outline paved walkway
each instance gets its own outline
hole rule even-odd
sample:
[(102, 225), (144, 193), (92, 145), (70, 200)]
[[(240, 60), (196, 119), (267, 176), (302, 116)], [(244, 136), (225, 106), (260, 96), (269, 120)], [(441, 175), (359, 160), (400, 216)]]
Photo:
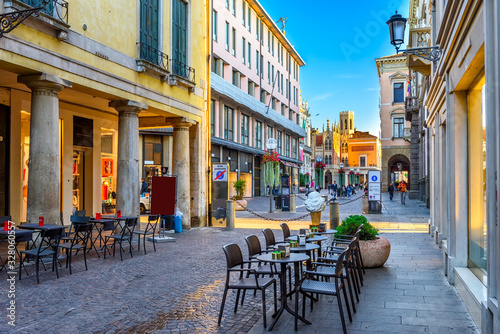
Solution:
[[(381, 235), (391, 241), (391, 254), (387, 263), (381, 268), (366, 270), (364, 285), (361, 289), (360, 301), (357, 305), (357, 312), (353, 316), (353, 321), (351, 324), (346, 316), (348, 333), (434, 333), (438, 334), (451, 333), (478, 333), (476, 326), (454, 287), (448, 284), (442, 272), (442, 254), (428, 234), (416, 233), (395, 233)], [(342, 333), (342, 329), (336, 301), (334, 297), (321, 296), (319, 302), (314, 305), (314, 311), (310, 311), (308, 301), (306, 309), (306, 319), (313, 321), (311, 326), (299, 322), (299, 333)], [(293, 318), (288, 314), (279, 320), (274, 330), (278, 333), (293, 333)], [(265, 333), (260, 320), (249, 333)]]
[[(246, 258), (247, 249), (244, 239), (245, 235), (256, 234), (264, 245), (260, 224), (272, 227), (278, 239), (282, 236), (279, 224), (254, 220), (252, 228), (237, 228), (232, 231), (216, 228), (198, 228), (176, 235), (177, 242), (157, 245), (158, 251), (153, 253), (150, 243), (148, 255), (135, 251), (132, 260), (126, 254), (122, 263), (118, 257), (105, 259), (97, 258), (93, 251), (88, 261), (89, 270), (85, 271), (81, 255), (75, 257), (73, 275), (61, 267), (59, 280), (51, 271), (41, 272), (41, 285), (36, 284), (32, 265), (27, 267), (31, 275), (16, 283), (16, 328), (6, 325), (7, 287), (5, 272), (0, 274), (0, 313), (0, 333), (229, 333), (262, 332), (260, 298), (248, 294), (243, 306), (233, 313), (235, 293), (230, 292), (221, 328), (216, 325), (224, 285), (226, 265), (221, 246), (231, 242), (239, 244)], [(442, 273), (441, 252), (427, 233), (392, 233), (383, 235), (391, 241), (392, 251), (388, 263), (383, 268), (368, 270), (354, 322), (349, 325), (349, 333), (408, 333), (415, 332), (452, 333), (477, 333), (474, 325), (453, 286), (449, 286)], [(338, 332), (340, 323), (333, 299), (322, 297), (312, 313), (307, 312), (306, 317), (314, 322), (312, 326), (300, 325), (299, 333)], [(419, 206), (419, 202), (408, 201), (402, 216), (406, 220), (428, 218)], [(278, 322), (275, 332), (293, 332), (291, 319), (285, 316)], [(359, 199), (359, 211), (347, 204), (341, 215), (361, 212)], [(381, 222), (391, 220), (385, 212), (379, 216)], [(268, 296), (268, 310), (272, 310), (272, 297)], [(308, 220), (298, 224), (308, 225)], [(355, 200), (349, 205), (357, 205)], [(388, 203), (387, 210), (392, 210)]]

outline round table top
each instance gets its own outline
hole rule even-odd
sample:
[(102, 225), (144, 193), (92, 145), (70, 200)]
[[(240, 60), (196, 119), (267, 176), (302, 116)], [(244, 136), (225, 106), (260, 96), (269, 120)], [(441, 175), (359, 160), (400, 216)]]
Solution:
[(268, 254), (264, 254), (257, 257), (257, 260), (265, 262), (282, 263), (288, 263), (301, 262), (309, 260), (310, 258), (309, 256), (302, 254), (295, 253), (291, 253), (289, 257), (285, 257), (280, 259), (273, 259), (272, 257), (272, 253), (266, 253)]
[[(305, 246), (291, 247), (290, 246), (290, 251), (293, 252), (299, 253), (300, 252), (305, 252), (313, 250), (319, 249), (319, 244), (307, 243), (306, 244)], [(277, 245), (275, 248), (278, 249)]]
[(324, 235), (333, 234), (337, 233), (337, 230), (331, 229), (329, 229), (323, 232), (315, 232), (315, 235)]
[(311, 242), (324, 241), (328, 239), (326, 236), (318, 235), (315, 234), (314, 237), (310, 238), (312, 237), (306, 239), (306, 242)]
[[(328, 239), (326, 236), (318, 235), (315, 234), (315, 236), (311, 238), (311, 237), (306, 239), (306, 241), (307, 243), (312, 242), (324, 241)], [(287, 238), (287, 240), (298, 240), (298, 236), (296, 235), (295, 235)]]

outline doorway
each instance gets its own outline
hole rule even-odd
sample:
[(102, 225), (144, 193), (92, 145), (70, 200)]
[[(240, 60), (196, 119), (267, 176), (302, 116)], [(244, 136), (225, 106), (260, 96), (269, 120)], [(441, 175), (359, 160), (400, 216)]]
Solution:
[(9, 152), (10, 142), (10, 108), (4, 105), (0, 105), (0, 216), (5, 216), (9, 215), (9, 168), (10, 156)]
[(92, 149), (88, 148), (80, 147), (75, 146), (73, 150), (73, 177), (72, 202), (73, 212), (79, 210), (85, 210), (91, 214), (92, 210)]

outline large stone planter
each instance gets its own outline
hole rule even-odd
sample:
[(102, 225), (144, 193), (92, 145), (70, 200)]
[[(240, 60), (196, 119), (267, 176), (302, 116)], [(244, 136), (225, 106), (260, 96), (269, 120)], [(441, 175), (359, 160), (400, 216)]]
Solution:
[(377, 237), (377, 239), (364, 241), (362, 240), (359, 241), (360, 245), (360, 248), (365, 269), (366, 268), (375, 268), (383, 266), (387, 260), (390, 254), (390, 242), (386, 239), (382, 237)]
[(241, 200), (236, 200), (235, 207), (235, 211), (244, 211), (244, 210), (247, 206), (247, 201), (243, 199)]

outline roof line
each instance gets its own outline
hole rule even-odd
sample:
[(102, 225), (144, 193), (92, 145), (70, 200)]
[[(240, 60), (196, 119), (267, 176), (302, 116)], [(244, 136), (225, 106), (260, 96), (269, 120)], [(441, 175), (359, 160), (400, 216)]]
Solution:
[(256, 0), (248, 0), (248, 4), (249, 4), (251, 8), (255, 10), (260, 18), (265, 20), (268, 24), (266, 24), (274, 33), (283, 44), (285, 44), (285, 47), (292, 55), (300, 66), (306, 65), (305, 62), (298, 53), (285, 36), (271, 17), (260, 3)]

